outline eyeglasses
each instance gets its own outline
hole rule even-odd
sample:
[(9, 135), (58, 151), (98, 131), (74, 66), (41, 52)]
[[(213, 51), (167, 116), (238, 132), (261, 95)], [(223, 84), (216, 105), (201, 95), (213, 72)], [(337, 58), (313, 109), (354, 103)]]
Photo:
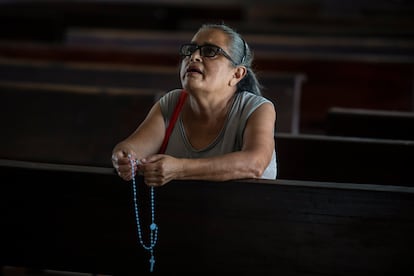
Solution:
[(221, 54), (228, 59), (234, 64), (236, 64), (230, 56), (221, 48), (217, 46), (208, 44), (206, 45), (188, 44), (184, 44), (180, 47), (180, 51), (179, 53), (180, 55), (185, 57), (190, 56), (196, 51), (200, 48), (200, 55), (204, 57), (213, 57), (217, 55), (217, 54)]

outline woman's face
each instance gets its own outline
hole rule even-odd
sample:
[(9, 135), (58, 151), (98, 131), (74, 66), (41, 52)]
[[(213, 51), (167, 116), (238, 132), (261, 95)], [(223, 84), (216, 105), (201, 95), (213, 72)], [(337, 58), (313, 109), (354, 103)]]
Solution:
[[(221, 91), (224, 89), (234, 89), (236, 88), (229, 85), (231, 79), (234, 74), (235, 67), (233, 66), (231, 61), (222, 54), (219, 53), (213, 57), (205, 57), (200, 55), (200, 49), (198, 49), (191, 55), (183, 58), (181, 63), (180, 76), (183, 88), (187, 90), (193, 90), (197, 89), (206, 90), (210, 92)], [(206, 45), (214, 45), (219, 47), (227, 53), (229, 54), (228, 47), (229, 38), (224, 32), (218, 29), (210, 28), (212, 29), (204, 29), (195, 34), (191, 42), (191, 43), (199, 46)]]

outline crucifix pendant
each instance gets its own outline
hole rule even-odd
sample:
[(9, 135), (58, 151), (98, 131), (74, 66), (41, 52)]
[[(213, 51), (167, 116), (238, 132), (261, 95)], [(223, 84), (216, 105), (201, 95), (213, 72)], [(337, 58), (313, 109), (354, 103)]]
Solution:
[(150, 263), (150, 272), (153, 272), (155, 261), (155, 259), (153, 255), (151, 255), (151, 257), (149, 261)]

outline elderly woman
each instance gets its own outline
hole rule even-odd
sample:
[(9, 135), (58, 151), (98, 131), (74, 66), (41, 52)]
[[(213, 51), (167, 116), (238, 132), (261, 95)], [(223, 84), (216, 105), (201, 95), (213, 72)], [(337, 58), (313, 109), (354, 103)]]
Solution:
[[(260, 86), (251, 67), (253, 56), (248, 45), (240, 35), (228, 26), (221, 24), (205, 24), (199, 29), (190, 42), (181, 46), (180, 51), (181, 58), (180, 77), (183, 89), (169, 91), (155, 103), (146, 118), (131, 135), (114, 147), (112, 154), (112, 162), (120, 177), (126, 180), (131, 180), (137, 171), (143, 175), (145, 183), (149, 186), (154, 187), (163, 185), (174, 179), (183, 180), (191, 179), (217, 181), (224, 181), (234, 179), (259, 178), (275, 179), (277, 175), (277, 168), (274, 139), (276, 112), (273, 104), (261, 95)], [(160, 149), (166, 136), (165, 147)]]

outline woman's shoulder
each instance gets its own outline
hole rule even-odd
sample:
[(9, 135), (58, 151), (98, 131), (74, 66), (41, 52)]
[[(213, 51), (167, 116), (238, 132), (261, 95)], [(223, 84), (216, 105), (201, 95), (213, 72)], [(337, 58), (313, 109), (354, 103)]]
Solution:
[(161, 110), (163, 114), (163, 115), (168, 117), (172, 112), (173, 109), (177, 103), (181, 93), (184, 90), (180, 89), (175, 89), (167, 92), (162, 96), (160, 97), (159, 102)]
[(259, 95), (246, 91), (242, 91), (244, 92), (239, 92), (239, 97), (238, 97), (240, 102), (247, 105), (251, 105), (255, 106), (260, 105), (264, 103), (269, 103), (273, 105), (272, 101), (261, 95)]
[(174, 89), (167, 92), (160, 97), (159, 101), (161, 105), (173, 105), (177, 102), (180, 95), (183, 90), (181, 89)]
[(177, 99), (183, 90), (181, 89), (175, 89), (168, 91), (160, 97), (160, 101), (161, 99), (165, 100), (169, 100), (168, 101), (173, 99)]

